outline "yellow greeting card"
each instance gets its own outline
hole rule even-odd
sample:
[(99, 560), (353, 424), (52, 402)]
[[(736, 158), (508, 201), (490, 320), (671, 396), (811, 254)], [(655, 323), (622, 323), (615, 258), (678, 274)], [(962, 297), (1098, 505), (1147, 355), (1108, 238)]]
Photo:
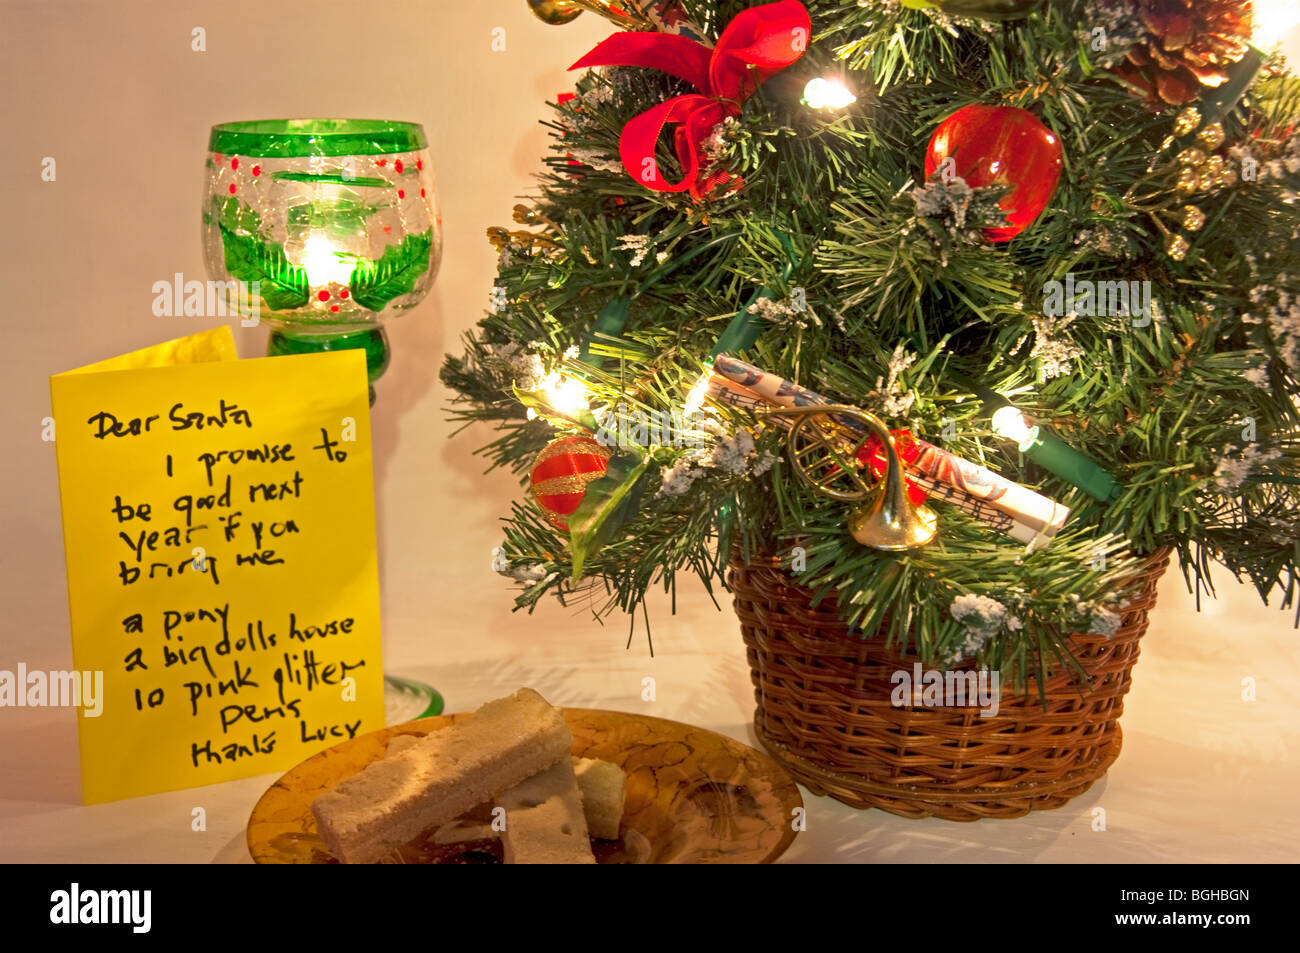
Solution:
[(94, 803), (284, 770), (323, 747), (383, 726), (384, 715), (368, 393), (364, 354), (358, 350), (237, 361), (229, 328), (221, 328), (51, 377), (75, 669), (103, 673), (102, 708), (78, 712), (84, 801)]

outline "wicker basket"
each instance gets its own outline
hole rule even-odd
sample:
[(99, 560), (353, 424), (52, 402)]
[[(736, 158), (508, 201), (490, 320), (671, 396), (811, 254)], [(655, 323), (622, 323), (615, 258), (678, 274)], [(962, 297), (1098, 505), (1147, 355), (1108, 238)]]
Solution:
[(743, 565), (733, 556), (729, 577), (751, 669), (757, 703), (754, 728), (762, 744), (808, 789), (858, 808), (874, 807), (908, 818), (936, 817), (962, 821), (1023, 816), (1033, 810), (1056, 808), (1086, 791), (1116, 759), (1122, 742), (1118, 721), (1159, 579), (1169, 564), (1169, 550), (1150, 555), (1134, 578), (1122, 625), (1113, 637), (1073, 635), (1074, 652), (1094, 681), (1089, 691), (1067, 673), (1048, 677), (1045, 709), (1033, 681), (1024, 696), (1003, 691), (996, 716), (982, 717), (975, 707), (895, 707), (891, 702), (892, 674), (901, 668), (910, 672), (917, 658), (887, 650), (882, 640), (852, 635), (828, 599), (814, 609), (811, 593), (773, 563)]

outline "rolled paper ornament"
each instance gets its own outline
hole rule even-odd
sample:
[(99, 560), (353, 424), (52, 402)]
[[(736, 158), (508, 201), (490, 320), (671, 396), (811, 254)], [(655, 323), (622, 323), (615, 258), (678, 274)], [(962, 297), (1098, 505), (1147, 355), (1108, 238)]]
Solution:
[(809, 406), (831, 402), (815, 392), (725, 353), (715, 356), (713, 367), (716, 373), (748, 389), (774, 404), (781, 406)]
[(759, 413), (775, 405), (754, 392), (717, 373), (713, 373), (708, 379), (707, 396), (717, 402), (731, 407)]
[(979, 465), (919, 439), (914, 441), (920, 451), (909, 466), (938, 481), (960, 489), (1011, 516), (1017, 521), (1053, 537), (1064, 526), (1070, 515), (1069, 508)]
[[(727, 354), (716, 356), (713, 363), (714, 372), (748, 389), (776, 406), (811, 406), (833, 403), (816, 392)], [(832, 419), (860, 434), (859, 423), (849, 416), (832, 415)]]
[[(918, 451), (910, 461), (900, 452), (908, 480), (918, 472), (939, 482), (958, 488), (998, 509), (1036, 531), (1053, 537), (1063, 526), (1070, 516), (1069, 508), (987, 469), (922, 440), (912, 438)], [(720, 355), (714, 362), (714, 371), (779, 406), (805, 406), (832, 403), (816, 392), (728, 355)], [(835, 421), (861, 436), (866, 435), (860, 423), (849, 416), (837, 416)]]
[(1059, 529), (1037, 528), (1019, 521), (991, 505), (972, 496), (964, 491), (920, 474), (909, 473), (908, 479), (914, 481), (928, 493), (930, 497), (941, 500), (954, 506), (973, 518), (1017, 541), (1025, 544), (1032, 551), (1046, 547)]

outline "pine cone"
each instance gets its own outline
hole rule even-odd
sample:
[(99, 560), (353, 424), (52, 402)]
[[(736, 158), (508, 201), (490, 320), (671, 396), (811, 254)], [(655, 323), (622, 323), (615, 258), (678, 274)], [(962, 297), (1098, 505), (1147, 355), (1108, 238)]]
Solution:
[(1200, 98), (1203, 87), (1216, 88), (1228, 80), (1227, 68), (1244, 56), (1252, 30), (1251, 0), (1121, 0), (1128, 11), (1135, 15), (1145, 36), (1127, 51), (1126, 61), (1112, 70), (1120, 77), (1146, 92), (1148, 101), (1153, 106), (1164, 104), (1181, 105)]

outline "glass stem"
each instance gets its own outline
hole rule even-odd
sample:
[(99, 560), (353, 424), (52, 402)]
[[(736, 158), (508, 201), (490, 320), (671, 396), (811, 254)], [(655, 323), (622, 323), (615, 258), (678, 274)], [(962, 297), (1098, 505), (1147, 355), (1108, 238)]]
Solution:
[(352, 349), (360, 349), (365, 352), (370, 404), (374, 405), (376, 394), (373, 384), (382, 376), (389, 364), (390, 352), (386, 332), (380, 328), (331, 333), (314, 333), (296, 334), (291, 331), (279, 329), (271, 331), (267, 352), (269, 356), (280, 356)]

